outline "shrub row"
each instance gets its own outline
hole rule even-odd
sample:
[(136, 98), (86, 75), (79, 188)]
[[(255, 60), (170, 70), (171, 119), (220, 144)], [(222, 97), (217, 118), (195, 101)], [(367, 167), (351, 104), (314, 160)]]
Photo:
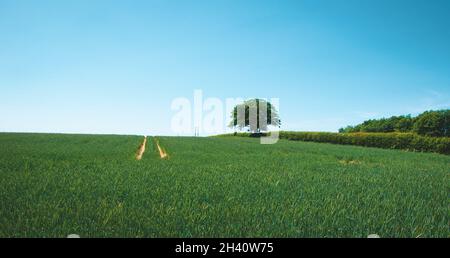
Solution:
[[(400, 149), (412, 151), (429, 152), (435, 152), (450, 155), (450, 137), (433, 137), (421, 136), (414, 133), (365, 133), (361, 132), (355, 133), (339, 133), (317, 132), (300, 132), (280, 131), (280, 139), (306, 141), (349, 145), (353, 145), (391, 149)], [(244, 136), (249, 137), (251, 135), (247, 133), (240, 133), (236, 134), (231, 134), (229, 135)]]

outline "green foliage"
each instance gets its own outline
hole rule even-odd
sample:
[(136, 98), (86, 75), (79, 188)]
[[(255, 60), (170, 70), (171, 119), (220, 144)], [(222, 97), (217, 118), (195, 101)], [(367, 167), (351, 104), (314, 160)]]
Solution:
[(440, 111), (428, 111), (423, 113), (416, 118), (414, 125), (414, 131), (419, 134), (423, 135), (432, 136), (441, 136), (450, 137), (450, 110), (442, 110)]
[(348, 126), (344, 128), (339, 129), (339, 132), (343, 133), (364, 132), (409, 132), (412, 130), (413, 122), (413, 118), (409, 115), (405, 116), (395, 116), (388, 118), (377, 119), (373, 119), (365, 121), (361, 124), (354, 126)]
[(406, 116), (403, 116), (397, 117), (397, 119), (394, 124), (394, 130), (397, 132), (409, 132), (412, 130), (414, 122), (410, 115)]
[(433, 152), (445, 154), (450, 154), (450, 138), (446, 137), (430, 137), (422, 136), (412, 133), (337, 133), (315, 132), (292, 132), (280, 131), (280, 137), (281, 139), (308, 141), (352, 145), (357, 145), (369, 147), (373, 147), (393, 149), (401, 149), (413, 151)]
[(415, 132), (420, 135), (439, 137), (450, 137), (450, 110), (446, 110), (434, 111), (427, 111), (414, 118), (409, 115), (405, 116), (393, 116), (389, 118), (375, 119), (365, 121), (361, 124), (354, 126), (348, 126), (344, 128), (339, 128), (339, 133), (370, 132)]
[[(433, 137), (421, 136), (414, 133), (360, 133), (340, 133), (318, 132), (300, 132), (280, 131), (279, 137), (282, 139), (302, 141), (307, 141), (325, 143), (341, 144), (346, 145), (356, 145), (368, 147), (373, 147), (389, 149), (398, 149), (421, 152), (433, 152), (450, 155), (450, 137)], [(221, 136), (241, 136), (246, 137), (251, 136), (251, 134), (245, 133), (239, 133), (235, 134), (226, 134)]]
[[(281, 126), (281, 121), (278, 112), (273, 105), (269, 102), (265, 100), (261, 99), (253, 99), (245, 101), (243, 103), (235, 106), (231, 114), (232, 119), (229, 125), (230, 128), (237, 128), (242, 131), (244, 128), (248, 128), (248, 132), (257, 133), (268, 131), (268, 125), (277, 126)], [(255, 112), (256, 116), (256, 121), (251, 121), (250, 116), (251, 112)], [(242, 112), (246, 115), (241, 119), (238, 117), (238, 112)], [(264, 108), (268, 112), (263, 112)]]
[(134, 161), (134, 154), (143, 137), (66, 135), (0, 134), (0, 237), (65, 237), (69, 234), (78, 234), (82, 237), (365, 237), (373, 233), (386, 237), (448, 237), (448, 181), (450, 157), (431, 153), (417, 153), (361, 147), (280, 140), (276, 145), (260, 145), (258, 139), (239, 137), (190, 138), (184, 137), (158, 137), (159, 143), (169, 152), (169, 160), (161, 160), (149, 137), (147, 149), (141, 161)]

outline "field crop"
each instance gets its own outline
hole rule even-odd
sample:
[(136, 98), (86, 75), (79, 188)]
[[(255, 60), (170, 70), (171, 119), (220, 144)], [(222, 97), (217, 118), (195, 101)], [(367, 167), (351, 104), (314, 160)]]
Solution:
[(197, 138), (181, 137), (157, 137), (159, 143), (169, 156), (162, 160), (152, 137), (148, 137), (146, 152), (140, 161), (135, 160), (135, 154), (144, 137), (134, 136), (62, 135), (38, 134), (0, 134), (0, 237), (65, 237), (70, 234), (78, 234), (82, 237), (366, 237), (370, 234), (378, 234), (382, 237), (449, 237), (450, 156), (431, 153), (420, 153), (351, 146), (281, 140), (276, 145), (260, 145), (258, 139), (238, 137)]

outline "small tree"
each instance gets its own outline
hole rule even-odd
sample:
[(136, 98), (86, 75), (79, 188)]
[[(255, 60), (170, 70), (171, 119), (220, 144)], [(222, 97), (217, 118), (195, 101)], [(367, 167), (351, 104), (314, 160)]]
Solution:
[[(269, 102), (265, 100), (261, 99), (252, 99), (250, 100), (244, 101), (244, 103), (235, 106), (231, 114), (232, 119), (229, 125), (230, 128), (237, 128), (240, 130), (247, 128), (252, 133), (259, 133), (268, 131), (268, 125), (280, 127), (281, 123), (278, 112), (274, 106)], [(239, 112), (243, 112), (240, 115)]]

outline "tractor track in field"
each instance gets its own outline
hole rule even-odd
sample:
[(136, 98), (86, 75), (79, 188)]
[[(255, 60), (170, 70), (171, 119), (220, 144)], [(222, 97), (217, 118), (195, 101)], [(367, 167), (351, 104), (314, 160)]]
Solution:
[(155, 137), (155, 142), (159, 152), (161, 160), (162, 159), (164, 159), (169, 157), (166, 151), (162, 148), (161, 147), (158, 140)]
[(141, 160), (145, 151), (146, 147), (147, 140), (147, 136), (144, 136), (144, 140), (142, 144), (139, 147), (136, 154), (136, 160)]

